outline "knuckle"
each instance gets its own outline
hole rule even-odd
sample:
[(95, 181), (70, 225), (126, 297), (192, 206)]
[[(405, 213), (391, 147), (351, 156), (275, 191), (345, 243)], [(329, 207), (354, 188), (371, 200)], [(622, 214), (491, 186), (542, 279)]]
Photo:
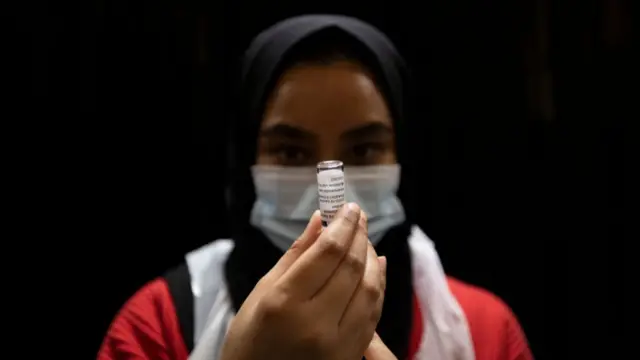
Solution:
[(269, 273), (268, 273), (263, 276), (260, 279), (256, 284), (256, 288), (263, 288), (268, 287), (268, 286), (271, 282), (271, 278)]
[(379, 321), (381, 317), (382, 313), (382, 306), (376, 306), (376, 307), (370, 314), (370, 321), (377, 324)]
[(289, 248), (287, 251), (288, 252), (293, 252), (293, 253), (297, 252), (302, 245), (305, 239), (299, 238), (294, 241), (294, 242)]
[(261, 311), (264, 315), (268, 317), (275, 316), (279, 316), (286, 308), (286, 297), (278, 292), (270, 292), (262, 297), (259, 302), (259, 307)]
[(324, 352), (332, 348), (332, 340), (330, 335), (320, 327), (316, 326), (304, 332), (300, 341), (305, 348), (312, 350), (315, 352)]
[(360, 258), (360, 257), (355, 254), (349, 252), (345, 257), (344, 261), (346, 266), (352, 271), (357, 274), (361, 274), (364, 273), (365, 267), (365, 259)]
[(347, 250), (346, 242), (342, 241), (341, 237), (335, 234), (331, 233), (325, 237), (321, 243), (322, 245), (322, 252), (329, 256), (338, 257), (342, 258)]
[(371, 281), (364, 281), (362, 286), (362, 290), (367, 299), (372, 302), (377, 302), (381, 295), (381, 291), (379, 285), (380, 284), (376, 284), (369, 282)]

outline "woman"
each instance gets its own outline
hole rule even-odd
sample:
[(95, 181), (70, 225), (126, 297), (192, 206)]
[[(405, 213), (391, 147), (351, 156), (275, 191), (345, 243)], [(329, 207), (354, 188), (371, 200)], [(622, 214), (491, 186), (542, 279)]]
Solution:
[[(366, 23), (345, 16), (299, 16), (279, 23), (257, 35), (245, 55), (236, 117), (232, 127), (230, 203), (233, 240), (219, 240), (187, 255), (185, 265), (144, 287), (126, 303), (112, 324), (100, 352), (99, 359), (217, 359), (261, 358), (265, 351), (279, 358), (293, 358), (293, 350), (307, 327), (323, 322), (333, 312), (346, 314), (350, 307), (328, 298), (316, 312), (286, 313), (288, 307), (279, 308), (276, 317), (265, 315), (258, 303), (272, 303), (283, 274), (298, 271), (324, 241), (334, 225), (319, 233), (315, 195), (315, 164), (321, 160), (340, 159), (346, 164), (347, 198), (361, 207), (358, 217), (367, 220), (365, 233), (378, 254), (360, 252), (359, 261), (365, 261), (357, 281), (375, 283), (376, 269), (385, 269), (384, 311), (378, 321), (379, 300), (361, 306), (362, 330), (343, 333), (340, 340), (318, 345), (303, 358), (356, 358), (366, 354), (367, 358), (521, 360), (532, 358), (520, 326), (507, 306), (488, 292), (445, 276), (431, 240), (415, 225), (410, 198), (411, 167), (406, 129), (408, 79), (403, 61), (388, 38)], [(349, 253), (362, 244), (360, 227), (344, 239)], [(315, 275), (330, 276), (338, 265), (320, 269), (322, 262), (314, 261)], [(291, 319), (291, 323), (270, 326), (268, 319)], [(293, 291), (309, 284), (299, 281), (286, 286)], [(367, 319), (375, 320), (378, 337), (374, 335)], [(358, 291), (351, 289), (349, 294), (356, 301)], [(370, 259), (375, 255), (384, 256), (377, 262)], [(345, 344), (355, 344), (351, 350)]]

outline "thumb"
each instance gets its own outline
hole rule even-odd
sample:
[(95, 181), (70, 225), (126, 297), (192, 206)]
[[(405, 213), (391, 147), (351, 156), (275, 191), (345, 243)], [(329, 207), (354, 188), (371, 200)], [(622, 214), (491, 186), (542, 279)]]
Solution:
[(396, 356), (392, 353), (384, 343), (377, 333), (375, 332), (372, 340), (368, 347), (365, 351), (364, 355), (367, 360), (397, 360)]
[(283, 275), (287, 270), (315, 241), (318, 237), (322, 229), (320, 211), (316, 210), (311, 217), (309, 222), (304, 232), (300, 236), (285, 253), (267, 275), (268, 276), (276, 279)]

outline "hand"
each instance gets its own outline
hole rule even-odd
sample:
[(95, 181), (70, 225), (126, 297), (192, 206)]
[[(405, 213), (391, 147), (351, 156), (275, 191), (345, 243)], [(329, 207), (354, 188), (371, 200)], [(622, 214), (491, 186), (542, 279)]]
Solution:
[(364, 355), (367, 360), (397, 360), (397, 358), (387, 347), (383, 342), (377, 333), (374, 333), (374, 336), (369, 346), (365, 352)]
[(258, 283), (247, 299), (230, 325), (223, 347), (221, 359), (226, 360), (288, 359), (349, 360), (360, 359), (371, 342), (382, 311), (386, 278), (386, 258), (378, 258), (368, 239), (365, 215), (356, 204), (348, 204), (340, 210), (331, 224), (323, 232), (318, 211), (313, 215), (305, 231), (279, 261)]

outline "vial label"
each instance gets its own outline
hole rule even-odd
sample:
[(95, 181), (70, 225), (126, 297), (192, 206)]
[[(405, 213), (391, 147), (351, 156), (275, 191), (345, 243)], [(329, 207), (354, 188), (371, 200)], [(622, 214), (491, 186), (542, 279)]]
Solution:
[(332, 169), (322, 170), (317, 173), (318, 190), (319, 208), (321, 213), (322, 225), (326, 227), (332, 221), (337, 211), (345, 204), (345, 185), (344, 172), (338, 168)]

